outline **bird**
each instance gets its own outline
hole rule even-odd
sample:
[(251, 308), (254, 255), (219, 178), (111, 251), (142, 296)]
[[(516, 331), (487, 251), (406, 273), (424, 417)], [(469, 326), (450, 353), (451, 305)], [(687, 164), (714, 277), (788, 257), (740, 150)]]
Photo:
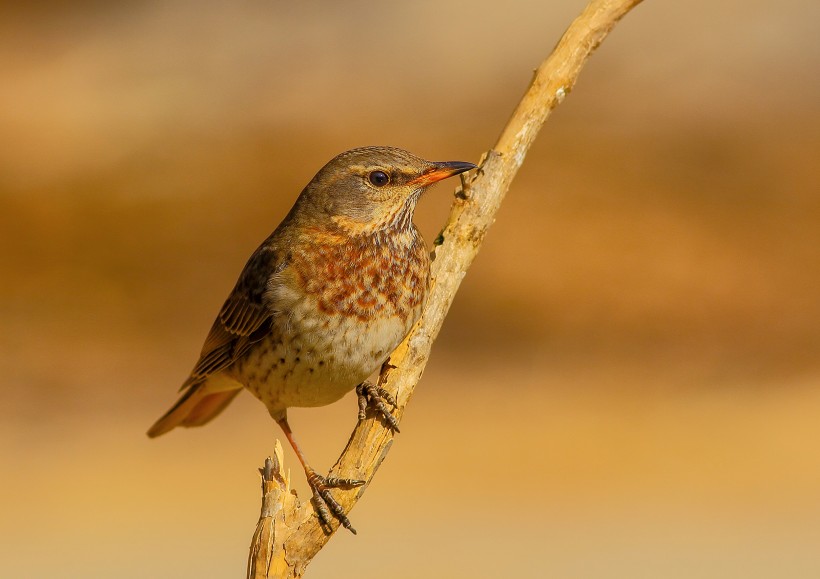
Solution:
[(326, 163), (303, 189), (285, 218), (251, 255), (207, 335), (197, 363), (183, 384), (178, 400), (147, 432), (152, 439), (177, 427), (202, 426), (220, 414), (244, 388), (262, 402), (286, 436), (305, 472), (316, 512), (324, 528), (330, 528), (332, 517), (351, 532), (357, 532), (330, 490), (364, 485), (364, 480), (323, 476), (311, 467), (294, 436), (286, 415), (290, 407), (316, 407), (331, 404), (356, 389), (360, 421), (372, 407), (390, 429), (398, 432), (398, 423), (388, 408), (397, 404), (388, 391), (366, 380), (383, 365), (420, 317), (430, 288), (430, 253), (412, 218), (419, 198), (435, 182), (477, 168), (472, 162), (431, 162), (396, 147), (374, 146), (347, 150)]

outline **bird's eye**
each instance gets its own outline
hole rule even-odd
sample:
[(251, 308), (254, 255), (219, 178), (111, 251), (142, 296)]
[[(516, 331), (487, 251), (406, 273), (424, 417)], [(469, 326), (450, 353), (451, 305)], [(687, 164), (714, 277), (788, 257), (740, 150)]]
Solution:
[(377, 187), (382, 187), (389, 183), (389, 176), (385, 172), (381, 171), (373, 171), (368, 174), (368, 179), (370, 183)]

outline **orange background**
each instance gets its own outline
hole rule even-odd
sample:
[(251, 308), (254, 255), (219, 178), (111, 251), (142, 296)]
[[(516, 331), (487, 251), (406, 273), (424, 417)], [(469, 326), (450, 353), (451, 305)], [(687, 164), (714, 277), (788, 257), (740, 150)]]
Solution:
[[(360, 535), (339, 534), (310, 566), (314, 577), (820, 577), (820, 83), (819, 4), (808, 2), (646, 2), (626, 18), (596, 54), (531, 151), (456, 301), (388, 459), (351, 517)], [(143, 431), (168, 407), (195, 360), (209, 325), (250, 252), (274, 228), (313, 173), (338, 151), (370, 143), (399, 146), (431, 159), (475, 161), (491, 146), (538, 64), (585, 2), (227, 2), (36, 3), (0, 7), (0, 421), (0, 577), (241, 577), (259, 505), (258, 468), (280, 434), (260, 404), (245, 394), (211, 426), (149, 441)], [(348, 397), (329, 408), (292, 411), (291, 423), (313, 463), (324, 470), (335, 460), (356, 420), (355, 399)], [(417, 221), (430, 241), (446, 218), (452, 183), (431, 190), (418, 209)], [(292, 453), (286, 452), (301, 497), (307, 491)]]

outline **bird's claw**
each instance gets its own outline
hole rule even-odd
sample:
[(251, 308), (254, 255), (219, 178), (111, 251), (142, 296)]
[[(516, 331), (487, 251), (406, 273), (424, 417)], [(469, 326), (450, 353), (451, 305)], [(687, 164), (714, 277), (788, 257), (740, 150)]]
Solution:
[(367, 407), (373, 408), (384, 420), (390, 429), (396, 432), (400, 432), (398, 421), (391, 413), (387, 405), (397, 408), (397, 403), (394, 397), (386, 390), (380, 386), (368, 382), (364, 382), (356, 387), (356, 391), (358, 398), (358, 404), (359, 410), (358, 417), (360, 421), (365, 419), (367, 415)]
[(331, 522), (333, 518), (337, 519), (342, 526), (350, 531), (355, 535), (357, 533), (342, 507), (331, 494), (330, 490), (334, 488), (356, 488), (364, 485), (366, 481), (357, 479), (332, 477), (324, 477), (311, 470), (308, 474), (308, 481), (313, 493), (312, 501), (323, 527), (327, 530), (331, 529)]

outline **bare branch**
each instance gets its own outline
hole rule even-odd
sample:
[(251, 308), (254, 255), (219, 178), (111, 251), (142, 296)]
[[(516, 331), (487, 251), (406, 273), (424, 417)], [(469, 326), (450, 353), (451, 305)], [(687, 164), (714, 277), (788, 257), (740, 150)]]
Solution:
[[(641, 0), (593, 0), (567, 30), (549, 57), (539, 66), (529, 87), (500, 136), (494, 148), (484, 155), (479, 170), (473, 175), (462, 179), (448, 222), (437, 242), (432, 269), (432, 287), (425, 312), (408, 337), (391, 356), (390, 365), (383, 368), (379, 383), (396, 397), (396, 418), (400, 418), (425, 368), (432, 347), (467, 269), (473, 261), (509, 187), (538, 132), (552, 111), (572, 89), (585, 62), (619, 20)], [(331, 536), (323, 530), (309, 502), (300, 502), (290, 491), (289, 482), (282, 470), (281, 446), (277, 441), (276, 456), (265, 469), (262, 512), (252, 543), (247, 576), (256, 579), (270, 577), (284, 578), (301, 577), (309, 563)], [(364, 479), (369, 483), (390, 448), (394, 434), (375, 418), (369, 418), (357, 426), (340, 458), (331, 470), (331, 476)], [(334, 491), (339, 502), (348, 512), (366, 490), (366, 485), (349, 491)]]

